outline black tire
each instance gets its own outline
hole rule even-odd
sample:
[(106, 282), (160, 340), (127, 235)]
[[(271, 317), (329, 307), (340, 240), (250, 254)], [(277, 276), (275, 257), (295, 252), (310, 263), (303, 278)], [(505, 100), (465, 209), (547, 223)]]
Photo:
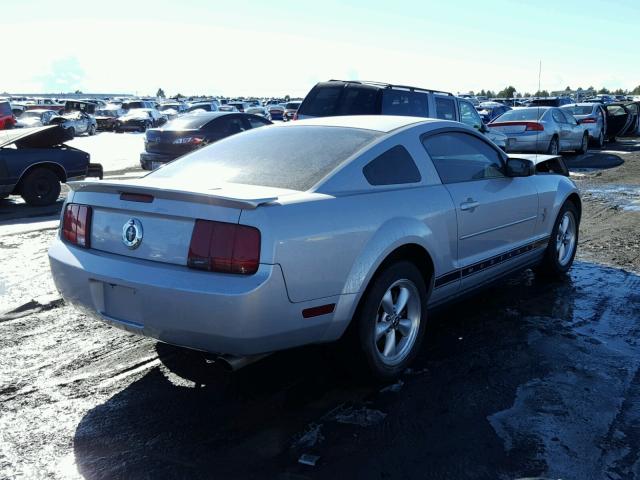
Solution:
[[(411, 363), (419, 351), (424, 334), (427, 317), (427, 289), (423, 276), (415, 265), (407, 261), (400, 261), (390, 265), (376, 275), (370, 284), (352, 321), (345, 344), (346, 348), (350, 353), (348, 362), (354, 362), (353, 351), (357, 352), (356, 363), (352, 365), (358, 372), (376, 381), (388, 381), (400, 375)], [(400, 355), (403, 340), (407, 341), (405, 356), (401, 356), (396, 363), (391, 365), (382, 360), (384, 353), (380, 352), (381, 343), (387, 342), (386, 334), (381, 336), (379, 340), (375, 340), (376, 326), (385, 323), (379, 321), (382, 307), (382, 299), (390, 288), (398, 282), (408, 282), (406, 286), (414, 285), (415, 289), (405, 307), (397, 316), (406, 315), (405, 321), (411, 316), (410, 309), (414, 312), (413, 317), (418, 314), (418, 325), (411, 329), (411, 334), (404, 336), (400, 333), (393, 333), (393, 341), (397, 343)], [(413, 299), (419, 299), (419, 305)], [(396, 332), (401, 332), (398, 326)], [(394, 324), (391, 320), (388, 325)]]
[[(562, 207), (557, 217), (542, 261), (536, 268), (536, 273), (550, 277), (562, 277), (571, 267), (575, 257), (577, 250), (579, 235), (579, 229), (580, 215), (577, 208), (573, 202), (567, 201)], [(575, 237), (570, 254), (565, 261), (561, 261), (558, 249), (559, 235), (560, 226), (565, 214), (571, 215), (573, 219), (575, 231)]]
[(88, 132), (89, 136), (92, 136), (96, 134), (96, 126), (91, 125)]
[(551, 140), (549, 146), (547, 150), (547, 154), (554, 155), (556, 155), (560, 154), (560, 150), (558, 137), (554, 136)]
[(40, 206), (49, 205), (55, 203), (60, 193), (61, 189), (60, 181), (57, 175), (51, 170), (47, 168), (36, 168), (27, 174), (21, 184), (20, 194), (27, 204), (34, 206)]
[(76, 134), (75, 129), (74, 127), (69, 127), (67, 130), (67, 132), (72, 136), (70, 137), (75, 138)]
[(603, 130), (600, 130), (599, 135), (597, 139), (595, 139), (595, 144), (598, 149), (602, 149), (604, 147), (605, 139), (605, 135)]
[(581, 155), (586, 154), (588, 149), (589, 137), (588, 133), (586, 132), (585, 132), (582, 139), (581, 146), (576, 152), (577, 153)]

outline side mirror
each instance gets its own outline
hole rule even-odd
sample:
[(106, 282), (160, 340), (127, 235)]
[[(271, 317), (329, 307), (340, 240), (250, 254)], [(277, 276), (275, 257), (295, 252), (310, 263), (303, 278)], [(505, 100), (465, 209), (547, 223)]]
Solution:
[(484, 123), (483, 123), (475, 128), (478, 128), (481, 133), (485, 133), (489, 132), (489, 127)]
[(508, 177), (525, 177), (533, 175), (535, 172), (535, 165), (533, 161), (525, 159), (511, 158), (507, 160), (506, 168)]

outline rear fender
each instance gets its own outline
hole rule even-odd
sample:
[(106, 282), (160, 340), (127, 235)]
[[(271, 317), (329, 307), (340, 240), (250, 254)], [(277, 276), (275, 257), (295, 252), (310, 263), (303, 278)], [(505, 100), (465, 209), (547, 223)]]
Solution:
[[(435, 240), (432, 232), (426, 224), (416, 219), (406, 217), (392, 218), (384, 223), (370, 239), (364, 247), (361, 254), (354, 262), (343, 288), (333, 321), (325, 333), (325, 340), (330, 341), (340, 338), (348, 326), (355, 313), (357, 307), (369, 284), (374, 277), (378, 269), (390, 254), (404, 245), (415, 244), (424, 248), (428, 253), (435, 250)], [(427, 287), (430, 292), (433, 285), (433, 275)]]

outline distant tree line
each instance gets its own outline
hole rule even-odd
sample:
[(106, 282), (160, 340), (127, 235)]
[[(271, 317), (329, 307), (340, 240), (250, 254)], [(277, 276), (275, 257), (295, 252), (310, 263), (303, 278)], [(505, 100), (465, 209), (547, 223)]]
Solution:
[[(535, 97), (549, 97), (550, 93), (546, 90), (540, 90), (533, 93), (527, 92), (518, 92), (514, 86), (508, 86), (497, 92), (497, 93), (491, 90), (485, 90), (483, 89), (477, 92), (470, 91), (469, 94), (477, 96), (483, 96), (489, 98), (510, 98)], [(598, 90), (591, 86), (586, 89), (579, 87), (574, 90), (579, 91), (595, 91), (599, 94), (628, 95), (640, 95), (640, 84), (632, 90), (620, 89), (610, 90), (605, 87), (603, 87)], [(569, 85), (565, 89), (566, 92), (572, 92), (574, 91)]]

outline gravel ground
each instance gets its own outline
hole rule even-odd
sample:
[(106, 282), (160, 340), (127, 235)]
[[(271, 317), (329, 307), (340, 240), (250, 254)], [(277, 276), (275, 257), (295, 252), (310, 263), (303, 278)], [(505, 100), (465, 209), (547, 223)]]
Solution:
[(638, 239), (640, 212), (634, 208), (640, 181), (640, 142), (614, 144), (609, 150), (568, 159), (573, 167), (584, 169), (624, 162), (617, 167), (573, 176), (585, 194), (579, 258), (567, 280), (550, 283), (525, 272), (451, 307), (432, 312), (424, 348), (415, 365), (396, 384), (373, 386), (347, 376), (327, 348), (313, 347), (278, 353), (231, 375), (201, 355), (128, 334), (85, 317), (60, 301), (47, 270), (46, 247), (55, 233), (55, 217), (24, 218), (27, 210), (17, 202), (0, 204), (0, 407), (0, 478), (154, 478), (364, 478), (503, 479), (534, 477), (573, 479), (640, 479), (640, 274)]

